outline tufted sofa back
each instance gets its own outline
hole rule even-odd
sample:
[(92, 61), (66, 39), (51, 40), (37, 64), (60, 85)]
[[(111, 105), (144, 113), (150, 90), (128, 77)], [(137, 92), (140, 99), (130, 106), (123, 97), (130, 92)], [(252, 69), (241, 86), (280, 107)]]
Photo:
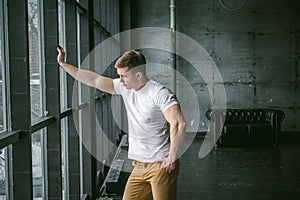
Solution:
[(212, 120), (214, 120), (214, 116), (219, 115), (219, 117), (225, 117), (225, 124), (232, 124), (230, 123), (239, 124), (250, 124), (265, 123), (269, 123), (273, 124), (275, 121), (279, 122), (283, 121), (285, 117), (284, 112), (280, 110), (266, 109), (226, 109), (228, 110), (222, 109), (217, 109), (213, 110), (209, 109), (211, 110), (207, 110), (206, 115), (207, 119)]

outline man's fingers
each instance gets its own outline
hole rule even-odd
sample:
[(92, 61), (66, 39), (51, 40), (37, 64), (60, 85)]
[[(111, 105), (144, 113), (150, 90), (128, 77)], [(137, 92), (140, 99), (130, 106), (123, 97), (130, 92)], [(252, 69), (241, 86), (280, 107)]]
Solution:
[(58, 45), (57, 46), (57, 50), (58, 54), (57, 57), (57, 61), (58, 63), (66, 61), (65, 60), (65, 55), (66, 55), (62, 47)]
[(176, 168), (174, 167), (167, 167), (166, 170), (169, 174), (170, 173)]
[(165, 169), (167, 173), (171, 173), (175, 168), (175, 163), (170, 163), (167, 165), (165, 165)]
[(57, 47), (58, 54), (62, 54), (62, 50), (58, 48)]
[(175, 162), (171, 163), (169, 162), (167, 158), (162, 158), (158, 160), (156, 160), (157, 164), (159, 162), (161, 162), (163, 167), (164, 167), (167, 173), (171, 173), (175, 168), (175, 164), (176, 166)]
[(57, 49), (61, 51), (62, 52), (64, 52), (64, 49), (59, 45), (57, 45)]
[(64, 54), (64, 49), (60, 46), (58, 44), (57, 49), (57, 50), (60, 54)]

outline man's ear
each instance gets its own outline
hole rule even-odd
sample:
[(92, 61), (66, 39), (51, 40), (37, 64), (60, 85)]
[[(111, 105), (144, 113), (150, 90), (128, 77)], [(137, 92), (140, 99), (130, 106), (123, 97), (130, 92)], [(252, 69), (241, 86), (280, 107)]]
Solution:
[(136, 74), (138, 79), (142, 78), (143, 75), (142, 72), (137, 72)]

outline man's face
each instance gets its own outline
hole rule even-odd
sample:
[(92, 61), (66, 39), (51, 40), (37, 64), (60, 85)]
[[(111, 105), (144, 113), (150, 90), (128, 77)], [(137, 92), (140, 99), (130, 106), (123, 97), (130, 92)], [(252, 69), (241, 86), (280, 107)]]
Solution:
[(127, 67), (123, 67), (125, 68), (117, 68), (117, 72), (120, 77), (120, 82), (123, 83), (124, 86), (128, 89), (135, 89), (136, 86), (137, 88), (138, 82), (138, 78), (137, 73), (133, 73), (133, 71), (132, 70), (128, 70), (129, 68)]

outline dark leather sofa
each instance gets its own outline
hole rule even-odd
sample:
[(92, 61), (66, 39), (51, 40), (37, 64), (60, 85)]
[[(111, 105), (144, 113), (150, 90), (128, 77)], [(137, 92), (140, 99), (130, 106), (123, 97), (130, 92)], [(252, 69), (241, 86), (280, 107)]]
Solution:
[[(280, 110), (268, 109), (213, 109), (215, 110), (209, 109), (206, 114), (207, 119), (211, 120), (211, 124), (210, 128), (215, 129), (219, 126), (219, 130), (222, 130), (220, 137), (214, 136), (216, 145), (227, 146), (273, 146), (277, 145), (280, 136), (281, 128), (281, 122), (284, 120), (285, 116), (284, 112)], [(214, 134), (218, 131), (211, 130)]]

